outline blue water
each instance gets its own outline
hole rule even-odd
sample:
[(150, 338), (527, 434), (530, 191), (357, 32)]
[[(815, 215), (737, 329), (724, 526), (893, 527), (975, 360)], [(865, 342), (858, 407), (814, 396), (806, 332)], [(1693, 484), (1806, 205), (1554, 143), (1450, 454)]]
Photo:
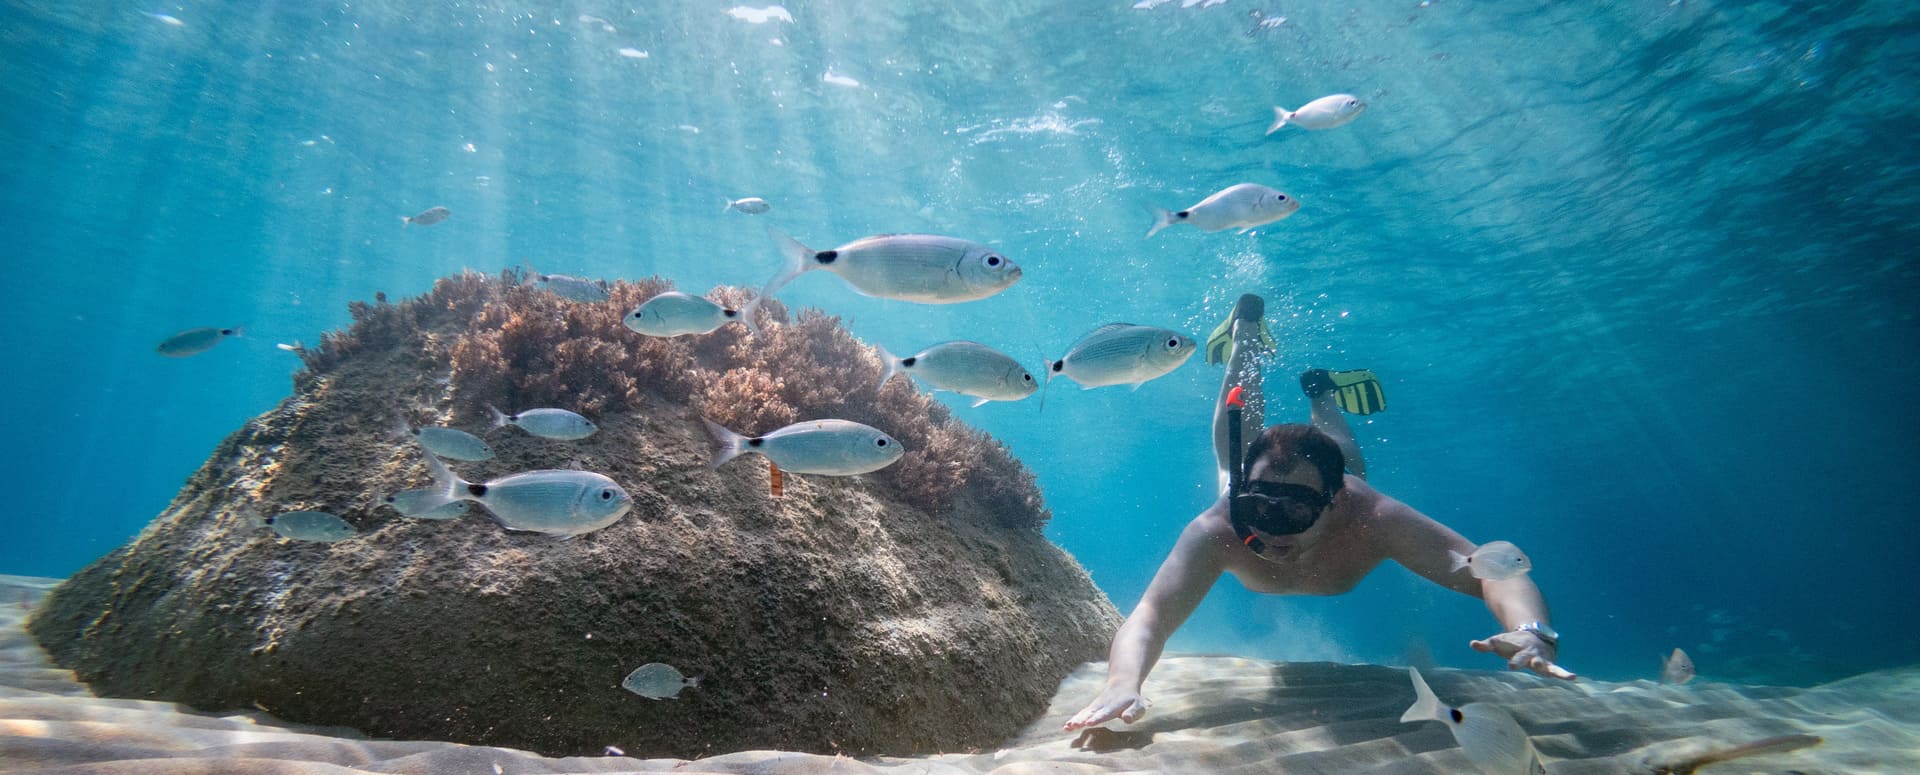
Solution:
[[(223, 437), (288, 394), (296, 360), (273, 346), (345, 325), (349, 300), (417, 294), (448, 273), (529, 263), (544, 271), (631, 279), (658, 273), (689, 289), (764, 282), (780, 263), (764, 222), (822, 248), (881, 231), (932, 231), (993, 243), (1027, 270), (1013, 290), (980, 302), (938, 308), (862, 297), (823, 274), (794, 281), (782, 299), (843, 315), (857, 335), (904, 353), (946, 338), (980, 338), (1036, 365), (1097, 324), (1121, 319), (1206, 333), (1243, 290), (1263, 292), (1280, 346), (1270, 420), (1305, 419), (1292, 376), (1307, 366), (1374, 369), (1392, 406), (1356, 425), (1375, 485), (1476, 540), (1511, 539), (1530, 553), (1572, 669), (1606, 679), (1654, 677), (1661, 653), (1685, 647), (1708, 679), (1807, 682), (1920, 660), (1911, 570), (1920, 555), (1920, 324), (1920, 224), (1920, 15), (1909, 2), (1826, 3), (1816, 10), (1748, 3), (1227, 3), (1218, 7), (1132, 9), (1127, 1), (787, 2), (792, 20), (755, 24), (726, 15), (727, 4), (201, 2), (144, 6), (10, 0), (0, 17), (0, 230), (6, 246), (0, 400), (6, 414), (0, 573), (65, 576), (136, 535)], [(1208, 420), (1220, 372), (1197, 360), (1141, 389), (1051, 390), (1046, 400), (956, 410), (1003, 440), (1036, 472), (1054, 515), (1048, 531), (1126, 611), (1132, 607), (1181, 527), (1213, 495)], [(1279, 658), (1401, 663), (1422, 649), (1446, 666), (1500, 668), (1464, 645), (1494, 628), (1484, 606), (1386, 565), (1348, 596), (1307, 599), (1257, 596), (1223, 580), (1171, 647)], [(1147, 205), (1178, 207), (1243, 180), (1283, 188), (1305, 204), (1296, 216), (1247, 236), (1173, 228), (1146, 242)], [(1347, 90), (1372, 106), (1350, 127), (1261, 137), (1272, 108)], [(248, 334), (189, 360), (158, 358), (152, 347), (174, 330), (243, 324)], [(772, 215), (720, 214), (724, 196), (769, 198)], [(402, 228), (397, 218), (438, 204), (455, 213), (441, 226)]]

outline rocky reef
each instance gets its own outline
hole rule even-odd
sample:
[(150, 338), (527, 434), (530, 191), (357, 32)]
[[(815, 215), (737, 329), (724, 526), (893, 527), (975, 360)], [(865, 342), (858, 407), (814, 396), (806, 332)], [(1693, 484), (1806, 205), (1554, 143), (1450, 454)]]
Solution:
[[(733, 324), (701, 337), (649, 338), (623, 328), (621, 314), (671, 285), (658, 279), (612, 284), (610, 302), (574, 303), (519, 280), (470, 273), (441, 280), (428, 294), (396, 304), (355, 304), (353, 325), (308, 350), (292, 396), (226, 439), (143, 534), (89, 566), (52, 593), (28, 625), (45, 649), (101, 695), (178, 701), (202, 709), (261, 708), (289, 721), (353, 727), (373, 735), (510, 746), (552, 754), (595, 754), (612, 745), (631, 754), (691, 757), (755, 748), (910, 755), (995, 745), (1044, 711), (1060, 680), (1081, 661), (1100, 658), (1120, 617), (1080, 567), (1039, 532), (1048, 516), (1031, 476), (999, 442), (961, 423), (902, 378), (876, 388), (881, 364), (831, 316), (768, 303), (760, 309), (761, 336)], [(610, 527), (571, 540), (503, 531), (479, 510), (452, 521), (408, 520), (383, 503), (384, 495), (430, 482), (422, 452), (398, 425), (446, 425), (486, 434), (490, 404), (509, 411), (553, 405), (584, 413), (601, 428), (583, 441), (555, 442), (506, 427), (486, 435), (496, 457), (454, 467), (473, 482), (536, 468), (579, 468), (609, 475), (632, 495), (633, 511)], [(909, 452), (897, 464), (863, 477), (786, 476), (785, 497), (771, 497), (765, 461), (751, 456), (711, 471), (702, 416), (746, 433), (764, 433), (798, 420), (832, 417), (866, 423), (894, 435)], [(261, 526), (261, 516), (302, 509), (331, 511), (359, 532), (335, 544), (286, 540)], [(702, 680), (670, 701), (643, 698), (620, 688), (628, 671), (658, 661)], [(737, 305), (745, 292), (718, 288), (710, 298)]]

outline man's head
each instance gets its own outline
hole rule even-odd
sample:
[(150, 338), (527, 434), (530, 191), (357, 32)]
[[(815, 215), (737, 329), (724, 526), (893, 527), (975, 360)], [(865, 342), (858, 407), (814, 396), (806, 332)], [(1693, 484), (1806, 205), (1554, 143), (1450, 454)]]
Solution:
[[(1276, 424), (1265, 429), (1250, 443), (1243, 459), (1245, 481), (1251, 482), (1258, 478), (1279, 481), (1292, 473), (1304, 463), (1318, 474), (1321, 489), (1329, 498), (1338, 493), (1344, 483), (1345, 460), (1338, 444), (1330, 437), (1308, 424)], [(1256, 473), (1256, 465), (1266, 463)]]
[(1344, 457), (1333, 439), (1308, 425), (1278, 425), (1266, 429), (1250, 444), (1243, 462), (1245, 468), (1240, 487), (1233, 495), (1234, 504), (1231, 516), (1237, 533), (1255, 553), (1268, 558), (1270, 548), (1284, 555), (1311, 538), (1309, 533), (1344, 484)]

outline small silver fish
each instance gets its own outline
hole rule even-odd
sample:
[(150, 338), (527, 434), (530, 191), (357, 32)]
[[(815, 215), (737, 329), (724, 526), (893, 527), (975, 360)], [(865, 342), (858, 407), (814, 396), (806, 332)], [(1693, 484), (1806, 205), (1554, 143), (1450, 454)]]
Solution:
[(442, 458), (464, 461), (484, 461), (494, 458), (495, 452), (485, 441), (469, 433), (457, 429), (433, 426), (415, 428), (407, 426), (403, 420), (399, 431), (415, 439), (427, 452)]
[(674, 667), (661, 663), (649, 663), (633, 670), (623, 681), (621, 686), (631, 692), (650, 699), (675, 699), (683, 688), (698, 688), (700, 684), (700, 677), (688, 678)]
[(1349, 94), (1335, 94), (1314, 100), (1294, 111), (1275, 106), (1275, 122), (1265, 132), (1270, 135), (1285, 126), (1292, 125), (1311, 130), (1321, 130), (1339, 127), (1351, 122), (1368, 107), (1361, 99)]
[(937, 389), (948, 390), (978, 399), (971, 405), (977, 407), (991, 401), (1017, 401), (1030, 395), (1039, 387), (1032, 375), (1012, 358), (988, 346), (970, 341), (958, 340), (937, 344), (907, 358), (898, 358), (883, 347), (876, 347), (885, 368), (878, 384), (883, 385), (896, 374), (903, 371), (920, 379)]
[(747, 197), (739, 199), (729, 199), (723, 213), (730, 210), (752, 215), (763, 214), (770, 211), (771, 207), (767, 201), (758, 197)]
[(738, 456), (751, 452), (761, 453), (786, 472), (842, 476), (862, 474), (883, 468), (898, 460), (904, 453), (902, 446), (890, 436), (874, 428), (852, 421), (828, 419), (799, 422), (758, 437), (744, 436), (711, 421), (704, 422), (719, 446), (710, 463), (710, 468), (716, 468)]
[(296, 540), (319, 542), (333, 542), (350, 538), (358, 534), (354, 527), (336, 515), (318, 511), (294, 511), (267, 517), (264, 522), (280, 537)]
[(631, 496), (617, 483), (602, 474), (573, 470), (538, 470), (514, 474), (484, 483), (474, 483), (461, 479), (436, 458), (428, 457), (427, 461), (435, 479), (435, 497), (422, 499), (413, 505), (426, 511), (438, 509), (455, 500), (471, 501), (482, 505), (504, 528), (570, 537), (598, 530), (617, 521), (632, 508)]
[(604, 302), (611, 298), (604, 281), (552, 274), (543, 274), (529, 267), (529, 276), (548, 290), (562, 297), (570, 300), (588, 303)]
[(1259, 184), (1244, 183), (1234, 185), (1213, 194), (1187, 209), (1176, 212), (1153, 207), (1155, 222), (1145, 237), (1149, 238), (1170, 225), (1185, 223), (1207, 232), (1216, 232), (1228, 229), (1240, 229), (1243, 234), (1256, 227), (1285, 219), (1299, 209), (1299, 201), (1282, 192)]
[(623, 322), (629, 329), (645, 335), (661, 337), (709, 333), (731, 322), (739, 321), (756, 335), (761, 332), (753, 318), (764, 296), (757, 296), (738, 310), (726, 308), (710, 300), (675, 291), (668, 291), (652, 297), (624, 317)]
[(1185, 362), (1196, 350), (1195, 342), (1189, 337), (1168, 329), (1124, 323), (1113, 323), (1099, 327), (1085, 336), (1061, 359), (1048, 363), (1049, 383), (1055, 376), (1066, 376), (1086, 388), (1131, 383), (1136, 390), (1143, 383), (1171, 372)]
[(404, 226), (417, 224), (424, 226), (433, 225), (444, 221), (450, 216), (451, 212), (448, 208), (441, 206), (436, 206), (427, 209), (413, 216), (400, 216)]
[(578, 440), (592, 435), (598, 430), (596, 425), (582, 416), (568, 410), (553, 408), (542, 408), (526, 410), (510, 415), (504, 413), (489, 405), (489, 410), (493, 416), (493, 429), (512, 424), (533, 435), (553, 440)]
[(175, 334), (163, 340), (156, 349), (159, 354), (169, 357), (186, 357), (209, 350), (225, 338), (243, 335), (244, 330), (240, 327), (222, 328), (206, 327), (186, 330)]
[(1022, 270), (1001, 254), (984, 245), (951, 237), (916, 234), (892, 234), (867, 237), (830, 250), (815, 251), (771, 226), (768, 231), (781, 245), (785, 263), (783, 271), (769, 282), (760, 294), (765, 297), (805, 272), (820, 269), (833, 272), (864, 295), (930, 304), (946, 304), (982, 299), (1006, 289), (1021, 278)]
[(1449, 549), (1451, 564), (1450, 572), (1457, 572), (1463, 569), (1468, 569), (1473, 577), (1485, 580), (1502, 580), (1531, 571), (1531, 560), (1514, 544), (1504, 541), (1493, 541), (1481, 545), (1469, 556)]
[(1440, 702), (1416, 669), (1409, 669), (1417, 700), (1401, 717), (1401, 722), (1439, 721), (1448, 727), (1467, 758), (1485, 773), (1503, 775), (1510, 774), (1545, 775), (1546, 771), (1525, 731), (1508, 712), (1495, 705), (1477, 702), (1457, 708), (1450, 707)]
[(1696, 675), (1694, 663), (1686, 653), (1679, 648), (1675, 648), (1671, 654), (1663, 660), (1661, 682), (1665, 684), (1682, 685), (1693, 679)]
[(402, 491), (385, 496), (384, 502), (405, 517), (416, 519), (433, 520), (448, 520), (464, 516), (468, 511), (468, 503), (463, 500), (448, 501), (440, 491), (434, 488), (427, 488)]

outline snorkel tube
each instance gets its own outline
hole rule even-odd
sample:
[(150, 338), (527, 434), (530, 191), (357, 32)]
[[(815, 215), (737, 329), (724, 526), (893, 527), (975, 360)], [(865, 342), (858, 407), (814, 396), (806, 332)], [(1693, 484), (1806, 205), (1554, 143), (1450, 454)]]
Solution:
[(1252, 506), (1239, 497), (1244, 487), (1245, 472), (1243, 463), (1242, 422), (1244, 403), (1242, 396), (1243, 388), (1237, 385), (1228, 392), (1225, 402), (1227, 412), (1228, 460), (1228, 502), (1230, 523), (1241, 542), (1257, 555), (1262, 554), (1265, 548), (1263, 542), (1251, 532), (1247, 524), (1246, 511)]

